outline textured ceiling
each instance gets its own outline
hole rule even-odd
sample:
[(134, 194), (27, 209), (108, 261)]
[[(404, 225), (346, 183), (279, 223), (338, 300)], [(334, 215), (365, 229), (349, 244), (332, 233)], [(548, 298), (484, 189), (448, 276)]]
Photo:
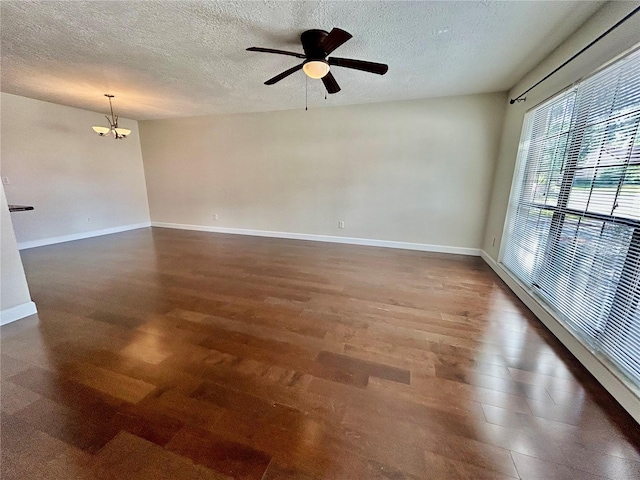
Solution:
[(146, 119), (193, 116), (208, 114), (305, 108), (305, 76), (301, 71), (272, 86), (262, 85), (265, 80), (298, 63), (297, 58), (244, 51), (251, 45), (300, 51), (299, 34), (306, 29), (341, 27), (355, 36), (334, 53), (338, 56), (388, 63), (390, 68), (385, 77), (336, 67), (333, 71), (343, 90), (325, 100), (321, 81), (309, 80), (309, 107), (314, 107), (500, 91), (508, 89), (601, 6), (603, 2), (489, 2), (300, 2), (64, 1), (1, 2), (1, 91), (96, 111), (108, 108), (103, 93), (114, 93), (116, 113), (128, 118)]

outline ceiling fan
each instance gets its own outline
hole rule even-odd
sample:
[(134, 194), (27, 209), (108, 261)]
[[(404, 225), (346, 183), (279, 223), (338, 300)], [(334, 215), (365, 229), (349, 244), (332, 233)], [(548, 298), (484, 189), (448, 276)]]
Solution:
[(388, 65), (384, 64), (352, 59), (327, 56), (350, 39), (352, 35), (340, 28), (334, 28), (329, 32), (317, 29), (308, 30), (302, 33), (300, 38), (305, 54), (300, 53), (260, 47), (251, 47), (246, 49), (250, 51), (261, 52), (293, 56), (305, 60), (300, 64), (295, 66), (266, 81), (265, 85), (272, 85), (292, 74), (302, 69), (307, 76), (314, 79), (322, 79), (327, 92), (331, 94), (338, 93), (341, 89), (330, 71), (332, 66), (349, 68), (382, 75), (388, 71)]

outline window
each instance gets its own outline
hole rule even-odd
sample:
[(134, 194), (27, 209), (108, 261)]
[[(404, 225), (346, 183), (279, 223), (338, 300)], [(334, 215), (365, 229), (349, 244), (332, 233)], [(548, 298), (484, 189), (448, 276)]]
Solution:
[(518, 166), (511, 198), (502, 262), (520, 281), (536, 293), (565, 324), (595, 350), (607, 358), (636, 385), (640, 386), (640, 49), (619, 60), (529, 111), (525, 117), (518, 155)]

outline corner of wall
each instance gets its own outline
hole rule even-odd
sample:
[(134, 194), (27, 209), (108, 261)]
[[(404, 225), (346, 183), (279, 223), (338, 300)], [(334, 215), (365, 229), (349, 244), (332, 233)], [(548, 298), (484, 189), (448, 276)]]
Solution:
[(508, 102), (509, 96), (509, 91), (505, 91), (501, 93), (503, 97), (503, 104), (502, 115), (500, 125), (500, 134), (495, 138), (494, 153), (495, 158), (492, 166), (491, 179), (491, 183), (489, 189), (489, 197), (484, 217), (484, 225), (481, 240), (481, 250), (486, 253), (487, 248), (491, 249), (492, 239), (488, 239), (489, 231), (489, 218), (494, 199), (493, 199), (498, 168), (499, 159), (501, 155), (502, 144), (506, 122), (506, 118), (509, 106)]
[(0, 311), (0, 325), (14, 321), (36, 313), (36, 307), (31, 298), (21, 258), (19, 253), (8, 206), (3, 186), (1, 192), (0, 212), (1, 230), (0, 248), (1, 252)]

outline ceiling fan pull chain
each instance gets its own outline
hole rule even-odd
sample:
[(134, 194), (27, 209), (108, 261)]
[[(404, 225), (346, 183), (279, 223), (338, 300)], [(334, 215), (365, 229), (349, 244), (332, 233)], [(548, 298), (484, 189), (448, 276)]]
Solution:
[(308, 77), (305, 76), (305, 111), (308, 111)]

